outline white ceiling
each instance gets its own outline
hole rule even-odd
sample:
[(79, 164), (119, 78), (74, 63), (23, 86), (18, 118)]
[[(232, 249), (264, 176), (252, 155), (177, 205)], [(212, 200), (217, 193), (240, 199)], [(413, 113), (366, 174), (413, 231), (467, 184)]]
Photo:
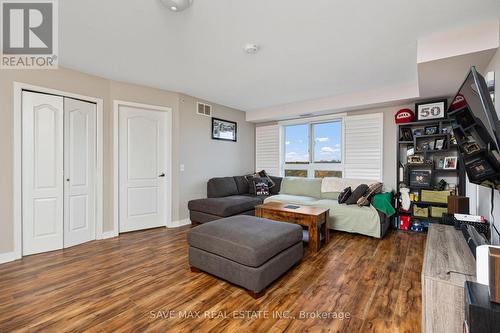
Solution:
[[(417, 81), (416, 47), (417, 39), (450, 29), (487, 20), (500, 19), (500, 0), (421, 0), (417, 1), (383, 0), (374, 1), (362, 0), (195, 0), (192, 8), (180, 13), (173, 13), (161, 4), (160, 0), (60, 0), (60, 65), (108, 78), (181, 92), (247, 111), (288, 103), (413, 83)], [(246, 55), (242, 49), (247, 42), (255, 42), (261, 46), (261, 51), (254, 55)]]

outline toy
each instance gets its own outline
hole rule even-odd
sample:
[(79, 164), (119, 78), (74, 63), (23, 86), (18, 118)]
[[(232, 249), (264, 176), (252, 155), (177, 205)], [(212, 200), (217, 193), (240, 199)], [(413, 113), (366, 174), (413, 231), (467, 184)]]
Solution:
[(409, 211), (411, 203), (409, 194), (410, 190), (409, 189), (405, 187), (401, 187), (400, 190), (400, 200), (401, 208), (406, 211)]
[(410, 225), (411, 221), (411, 217), (407, 215), (404, 215), (400, 216), (400, 224), (399, 229), (404, 230), (409, 230)]

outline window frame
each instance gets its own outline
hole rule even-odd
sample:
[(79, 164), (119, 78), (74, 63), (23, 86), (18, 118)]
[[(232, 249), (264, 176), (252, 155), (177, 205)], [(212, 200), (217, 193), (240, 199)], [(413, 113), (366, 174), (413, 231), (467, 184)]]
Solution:
[[(281, 149), (280, 156), (280, 172), (283, 177), (285, 174), (285, 170), (307, 170), (307, 178), (315, 178), (315, 170), (326, 171), (341, 171), (343, 176), (345, 175), (345, 114), (339, 114), (341, 115), (330, 116), (279, 122), (281, 135), (280, 136), (280, 145)], [(315, 147), (314, 132), (314, 124), (330, 123), (333, 122), (340, 122), (341, 126), (341, 163), (331, 162), (324, 162), (322, 163), (314, 162), (314, 151)], [(302, 125), (306, 123), (309, 127), (308, 149), (309, 151), (309, 162), (299, 163), (286, 163), (286, 148), (285, 126)]]

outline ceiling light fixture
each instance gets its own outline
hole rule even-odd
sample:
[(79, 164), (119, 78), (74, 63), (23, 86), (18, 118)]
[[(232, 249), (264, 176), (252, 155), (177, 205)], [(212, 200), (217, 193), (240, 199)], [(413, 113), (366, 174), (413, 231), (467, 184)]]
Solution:
[(190, 7), (192, 4), (194, 0), (161, 0), (164, 5), (168, 7), (171, 11), (175, 12), (179, 12), (184, 10)]

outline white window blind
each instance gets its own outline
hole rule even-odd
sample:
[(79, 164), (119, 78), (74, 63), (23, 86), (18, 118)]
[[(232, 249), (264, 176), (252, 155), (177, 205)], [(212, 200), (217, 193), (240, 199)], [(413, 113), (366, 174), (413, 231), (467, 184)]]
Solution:
[(345, 117), (345, 178), (362, 179), (378, 180), (382, 181), (383, 175), (383, 113), (371, 114)]
[(278, 125), (271, 125), (267, 126), (256, 127), (256, 171), (266, 170), (268, 174), (278, 176), (280, 175), (280, 131)]

